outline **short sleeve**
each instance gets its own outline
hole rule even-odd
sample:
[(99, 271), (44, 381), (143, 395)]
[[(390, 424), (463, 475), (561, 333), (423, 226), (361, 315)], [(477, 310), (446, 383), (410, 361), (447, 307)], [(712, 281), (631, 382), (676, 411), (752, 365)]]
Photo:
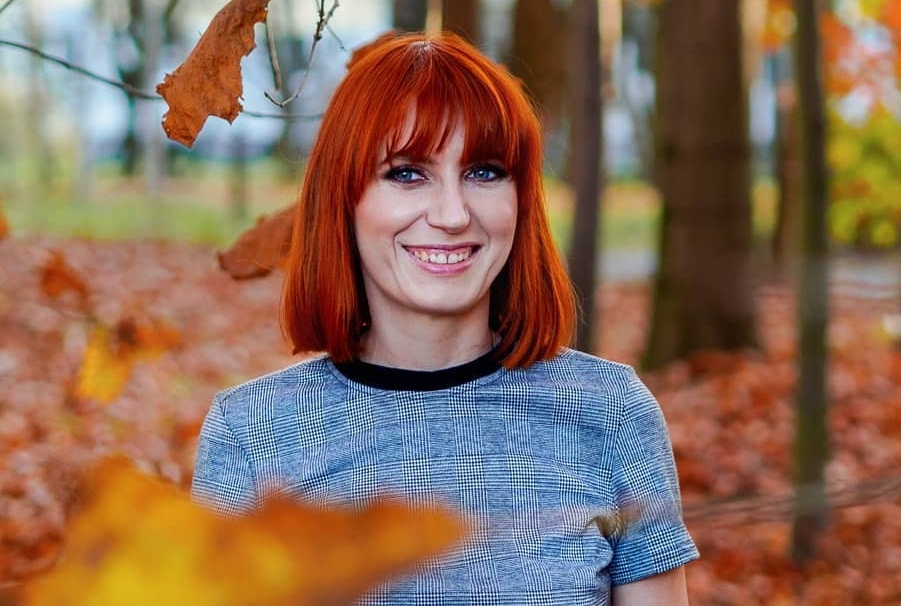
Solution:
[(191, 491), (191, 497), (194, 502), (225, 515), (239, 515), (247, 513), (259, 507), (259, 499), (255, 486), (253, 470), (244, 450), (227, 420), (223, 403), (218, 395), (208, 412), (201, 429), (197, 447)]
[(617, 459), (612, 470), (615, 495), (620, 515), (625, 522), (622, 532), (612, 539), (614, 555), (609, 568), (612, 585), (622, 585), (674, 569), (699, 557), (697, 549), (683, 521), (680, 491), (671, 442), (662, 411), (657, 401), (635, 372), (631, 370), (632, 377), (625, 398), (624, 417), (617, 433), (615, 451)]

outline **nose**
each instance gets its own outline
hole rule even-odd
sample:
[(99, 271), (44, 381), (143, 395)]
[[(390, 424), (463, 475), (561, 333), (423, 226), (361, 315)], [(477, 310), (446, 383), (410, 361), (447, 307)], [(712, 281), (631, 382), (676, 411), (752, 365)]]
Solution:
[(428, 225), (452, 233), (457, 233), (466, 229), (470, 222), (470, 215), (463, 186), (459, 182), (443, 186), (436, 191), (429, 203), (426, 218)]

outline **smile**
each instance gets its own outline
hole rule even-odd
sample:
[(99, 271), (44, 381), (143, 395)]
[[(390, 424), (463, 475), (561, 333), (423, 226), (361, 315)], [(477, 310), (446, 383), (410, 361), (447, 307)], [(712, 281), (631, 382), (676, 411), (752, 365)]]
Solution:
[(460, 263), (469, 259), (472, 254), (475, 250), (475, 247), (471, 246), (448, 250), (428, 249), (419, 249), (409, 248), (408, 251), (419, 260), (428, 263), (442, 265), (450, 265)]

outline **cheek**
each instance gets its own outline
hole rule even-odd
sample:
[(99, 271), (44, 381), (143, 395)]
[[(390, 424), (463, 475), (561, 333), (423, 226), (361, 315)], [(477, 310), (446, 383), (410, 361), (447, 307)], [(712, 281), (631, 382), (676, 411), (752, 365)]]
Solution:
[(487, 207), (484, 217), (484, 223), (487, 229), (489, 229), (496, 238), (508, 238), (512, 239), (515, 233), (517, 222), (517, 202), (515, 195), (499, 203), (496, 201)]

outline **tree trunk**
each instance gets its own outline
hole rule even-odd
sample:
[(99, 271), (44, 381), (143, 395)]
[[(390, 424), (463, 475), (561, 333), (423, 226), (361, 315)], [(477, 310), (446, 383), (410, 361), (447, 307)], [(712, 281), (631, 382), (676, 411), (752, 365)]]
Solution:
[(772, 244), (773, 269), (777, 279), (794, 281), (797, 277), (801, 250), (802, 191), (801, 174), (801, 138), (796, 88), (794, 83), (784, 82), (779, 84), (777, 89), (776, 174), (778, 186), (778, 198)]
[[(141, 135), (143, 166), (146, 190), (149, 196), (155, 199), (161, 194), (165, 173), (165, 143), (163, 139), (163, 130), (159, 127), (162, 117), (158, 105), (141, 101), (137, 110), (139, 129)], [(144, 90), (152, 90), (156, 83), (161, 53), (165, 38), (163, 15), (152, 3), (148, 3), (143, 12), (143, 29), (144, 49), (142, 67), (142, 86)]]
[(596, 270), (598, 266), (601, 177), (603, 156), (602, 145), (601, 49), (600, 45), (598, 0), (574, 0), (571, 9), (571, 37), (570, 110), (571, 122), (569, 166), (575, 197), (575, 205), (569, 252), (569, 272), (577, 292), (582, 313), (582, 317), (576, 332), (576, 347), (584, 351), (594, 352), (594, 328), (600, 320), (596, 317), (595, 302)]
[(480, 0), (442, 0), (442, 28), (460, 35), (467, 39), (475, 45), (479, 45), (481, 41), (480, 20)]
[(660, 265), (655, 281), (652, 323), (643, 363), (646, 368), (656, 368), (701, 349), (733, 350), (757, 346), (751, 264), (750, 150), (746, 88), (743, 75), (740, 0), (670, 0), (660, 5), (657, 82), (656, 175), (663, 204), (659, 251)]
[(393, 16), (392, 25), (395, 30), (402, 31), (422, 31), (425, 29), (428, 10), (428, 0), (393, 0)]
[[(53, 144), (50, 137), (47, 117), (49, 113), (51, 95), (44, 70), (46, 62), (38, 57), (31, 57), (28, 62), (27, 83), (28, 101), (26, 105), (26, 123), (27, 135), (26, 148), (32, 156), (30, 160), (38, 167), (34, 176), (38, 188), (47, 188), (55, 182), (58, 176), (59, 167)], [(26, 16), (25, 34), (29, 44), (35, 48), (41, 48), (43, 44), (44, 34), (34, 9), (26, 8)]]
[(568, 60), (566, 35), (569, 30), (566, 11), (550, 0), (517, 0), (514, 11), (512, 49), (508, 63), (512, 72), (520, 78), (541, 112), (545, 133), (552, 138), (562, 127), (563, 112), (568, 79), (567, 66)]
[(817, 0), (794, 0), (797, 26), (794, 48), (796, 59), (802, 141), (803, 173), (803, 234), (798, 301), (799, 335), (799, 372), (795, 428), (795, 478), (797, 495), (792, 530), (792, 555), (798, 561), (807, 560), (814, 554), (816, 539), (826, 525), (828, 506), (824, 484), (824, 470), (828, 456), (828, 435), (827, 422), (828, 400), (826, 379), (828, 312), (828, 237), (826, 218), (828, 207), (827, 170), (825, 156), (826, 124), (824, 108)]

